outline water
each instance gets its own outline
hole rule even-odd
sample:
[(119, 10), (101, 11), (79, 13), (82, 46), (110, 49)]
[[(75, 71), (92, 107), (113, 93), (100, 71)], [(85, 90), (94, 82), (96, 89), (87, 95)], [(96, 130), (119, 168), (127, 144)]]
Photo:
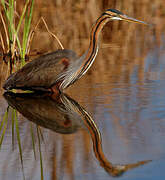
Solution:
[[(105, 164), (112, 163), (112, 166), (120, 165), (137, 164), (135, 168), (131, 168), (120, 176), (119, 179), (162, 179), (164, 175), (163, 171), (164, 167), (165, 155), (164, 151), (165, 145), (164, 139), (165, 135), (164, 121), (165, 115), (165, 100), (164, 96), (165, 92), (164, 62), (165, 54), (162, 50), (158, 59), (154, 59), (154, 54), (159, 50), (155, 49), (146, 56), (144, 70), (144, 75), (143, 80), (138, 78), (138, 66), (131, 73), (129, 82), (125, 81), (117, 82), (112, 81), (103, 83), (94, 83), (85, 88), (83, 83), (79, 82), (79, 87), (89, 93), (82, 93), (81, 97), (75, 94), (75, 98), (80, 100), (68, 99), (65, 96), (63, 100), (42, 97), (42, 95), (36, 97), (15, 95), (11, 94), (4, 94), (5, 98), (8, 99), (9, 104), (25, 116), (25, 118), (18, 113), (19, 129), (21, 143), (23, 164), (22, 168), (20, 151), (18, 146), (16, 130), (14, 130), (14, 136), (12, 141), (12, 120), (11, 115), (13, 110), (10, 108), (7, 128), (2, 145), (0, 154), (1, 162), (0, 167), (1, 171), (0, 175), (0, 179), (22, 179), (24, 175), (26, 179), (40, 179), (41, 169), (41, 159), (39, 153), (39, 148), (41, 148), (43, 171), (45, 179), (98, 179), (113, 179), (113, 172), (107, 172), (105, 166), (101, 163), (106, 157)], [(95, 136), (100, 136), (92, 129), (93, 125), (87, 125), (90, 118), (93, 119), (97, 126), (96, 130), (101, 133), (103, 151), (101, 151), (101, 159), (97, 155), (97, 146), (100, 146), (101, 141), (95, 142), (93, 147), (92, 142), (94, 142)], [(3, 116), (8, 105), (5, 99), (1, 96), (1, 116)], [(37, 127), (36, 123), (41, 126), (42, 136), (39, 132), (41, 145), (38, 144)], [(34, 157), (34, 148), (32, 144), (31, 126), (33, 130), (34, 136), (36, 159)], [(84, 115), (84, 111), (89, 113), (87, 117)], [(106, 75), (109, 76), (108, 71)]]
[[(56, 97), (41, 95), (30, 95), (6, 93), (1, 88), (0, 105), (1, 105), (0, 112), (1, 120), (0, 145), (2, 140), (0, 155), (0, 179), (6, 180), (15, 179), (23, 179), (36, 180), (44, 178), (46, 180), (54, 179), (61, 180), (67, 180), (71, 179), (80, 180), (87, 179), (104, 180), (115, 179), (115, 176), (122, 180), (147, 180), (164, 179), (165, 147), (165, 63), (165, 45), (163, 29), (164, 25), (163, 16), (155, 13), (154, 8), (152, 8), (152, 15), (148, 21), (150, 22), (154, 21), (157, 25), (154, 31), (145, 27), (125, 24), (114, 24), (110, 35), (106, 28), (102, 40), (102, 44), (95, 63), (87, 74), (66, 91), (67, 96)], [(62, 34), (69, 38), (67, 44), (67, 48), (73, 49), (74, 44), (77, 51), (87, 48), (84, 39), (75, 39), (82, 36), (76, 30), (77, 35), (73, 33), (74, 38), (70, 38), (70, 31)], [(76, 23), (68, 18), (68, 23), (74, 24), (71, 29), (83, 29), (84, 27), (81, 23), (74, 27)], [(0, 78), (2, 84), (6, 76), (6, 72), (3, 71)], [(88, 29), (89, 22), (87, 17), (84, 23)], [(85, 44), (79, 49), (79, 41)], [(66, 30), (62, 24), (59, 29)], [(45, 48), (44, 41), (41, 49)], [(70, 39), (74, 41), (73, 44), (70, 43)], [(65, 18), (65, 14), (59, 18)], [(146, 13), (144, 20), (148, 17)], [(61, 11), (60, 6), (57, 11)], [(9, 115), (5, 120), (5, 115)], [(49, 43), (52, 45), (54, 40)]]

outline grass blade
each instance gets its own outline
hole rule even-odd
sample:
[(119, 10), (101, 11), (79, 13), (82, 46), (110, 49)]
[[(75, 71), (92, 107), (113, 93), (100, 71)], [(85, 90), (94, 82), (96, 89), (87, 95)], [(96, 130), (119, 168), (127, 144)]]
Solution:
[(5, 52), (5, 47), (3, 39), (1, 32), (0, 33), (0, 37), (1, 45), (3, 52)]
[(42, 141), (44, 142), (44, 138), (41, 127), (39, 125), (38, 127), (40, 135)]
[[(29, 0), (27, 0), (24, 7), (21, 15), (17, 26), (16, 31), (14, 27), (13, 29), (14, 37), (16, 38), (13, 38), (17, 40), (17, 44), (19, 49), (20, 54), (22, 54), (22, 50), (20, 41), (19, 40), (18, 33), (20, 29), (21, 23), (22, 25), (23, 18), (27, 9), (28, 3), (29, 5)], [(15, 42), (13, 43), (14, 45), (15, 47)]]
[(18, 24), (16, 28), (15, 29), (14, 17), (15, 19), (14, 4), (15, 1), (13, 0), (9, 0), (8, 8), (6, 7), (5, 2), (4, 0), (1, 0), (1, 3), (5, 12), (6, 20), (7, 20), (7, 24), (9, 36), (9, 50), (11, 51), (12, 55), (13, 56), (14, 56), (14, 52), (16, 48), (16, 41), (19, 49), (20, 55), (22, 52), (22, 50), (20, 41), (18, 35), (18, 33), (20, 29), (25, 13), (26, 13), (29, 2), (29, 0), (27, 0), (22, 11), (22, 13), (18, 22)]
[(32, 123), (29, 125), (31, 125), (30, 128), (31, 133), (32, 141), (33, 150), (35, 159), (36, 159), (36, 155), (35, 144), (34, 132), (33, 131)]
[(28, 15), (28, 10), (26, 11), (25, 20), (24, 32), (23, 37), (22, 52), (22, 58), (25, 58), (25, 54), (27, 53), (27, 48), (28, 48), (27, 46), (28, 38), (30, 30), (30, 28), (32, 17), (33, 10), (34, 4), (34, 0), (32, 0), (31, 5), (30, 7), (29, 5), (30, 11)]
[[(5, 32), (6, 38), (6, 40), (8, 48), (9, 50), (9, 36), (11, 36), (7, 33), (10, 31), (7, 32), (7, 28), (8, 28), (9, 31), (9, 29), (10, 28), (6, 27), (6, 25), (4, 19), (2, 15), (2, 13), (0, 13), (1, 18)], [(5, 15), (7, 19), (7, 10), (5, 5), (4, 0), (1, 0), (2, 5), (5, 12)], [(8, 26), (9, 25), (8, 23), (8, 19), (7, 22)]]
[(14, 0), (9, 0), (9, 6), (8, 10), (9, 16), (9, 20), (11, 24), (14, 24)]
[(20, 15), (20, 19), (18, 23), (17, 28), (15, 33), (17, 34), (19, 30), (22, 23), (23, 18), (25, 14), (29, 1), (30, 0), (27, 0), (22, 12), (21, 17)]
[(44, 180), (43, 173), (43, 165), (42, 158), (41, 145), (40, 136), (38, 126), (36, 126), (37, 128), (37, 134), (39, 147), (40, 161), (41, 177), (41, 180)]
[(7, 19), (8, 26), (9, 36), (10, 41), (9, 43), (10, 47), (9, 45), (10, 48), (10, 50), (13, 42), (13, 38), (14, 32), (13, 34), (14, 24), (14, 5), (13, 0), (9, 0), (9, 6), (10, 7), (6, 8), (6, 14), (5, 12)]
[(19, 130), (18, 120), (17, 113), (17, 112), (14, 108), (13, 111), (14, 115), (15, 119), (14, 117), (15, 124), (15, 128), (16, 130), (17, 140), (19, 149), (19, 153), (22, 167), (23, 179), (25, 179), (24, 169), (23, 164), (23, 160), (22, 151), (21, 142)]
[(2, 121), (1, 119), (0, 128), (0, 133), (1, 131), (6, 118), (8, 117), (8, 109), (7, 109), (4, 115)]
[(27, 9), (28, 3), (29, 5), (29, 0), (27, 0), (23, 9), (22, 13), (20, 17), (20, 19), (18, 23), (17, 28), (15, 32), (15, 35), (19, 49), (19, 51), (21, 55), (22, 58), (22, 51), (21, 44), (18, 37), (18, 32), (22, 23), (23, 19), (24, 16)]
[(8, 110), (7, 110), (4, 115), (3, 120), (1, 122), (0, 133), (2, 129), (3, 126), (3, 130), (0, 138), (0, 150), (1, 148), (1, 147), (4, 137), (7, 127), (8, 117)]
[(17, 113), (15, 109), (13, 109), (15, 124), (17, 138), (19, 149), (20, 157), (22, 166), (23, 168), (23, 161), (22, 154), (22, 150), (20, 136), (19, 127), (18, 122)]
[(20, 136), (19, 128), (17, 114), (17, 112), (14, 108), (13, 111), (14, 115), (15, 119), (14, 117), (16, 132), (18, 145), (19, 149), (19, 153), (22, 167), (23, 179), (25, 179), (24, 171), (23, 162), (22, 150)]
[(15, 119), (14, 115), (14, 111), (12, 111), (12, 118), (11, 116), (12, 120), (12, 147), (14, 151), (14, 133), (15, 135), (14, 130), (15, 124), (14, 117)]
[(0, 150), (1, 148), (1, 147), (4, 137), (7, 127), (8, 117), (7, 119), (6, 117), (5, 122), (4, 128), (2, 134), (0, 138)]
[(3, 0), (1, 0), (1, 3), (4, 9), (6, 15), (7, 11), (6, 6), (5, 4), (5, 1)]

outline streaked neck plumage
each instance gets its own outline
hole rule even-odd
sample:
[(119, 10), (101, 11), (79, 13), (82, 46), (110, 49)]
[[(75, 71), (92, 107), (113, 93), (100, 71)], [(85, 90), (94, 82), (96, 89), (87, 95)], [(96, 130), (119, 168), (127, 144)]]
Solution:
[(98, 50), (99, 36), (102, 29), (107, 22), (111, 20), (110, 19), (108, 15), (104, 14), (98, 18), (96, 22), (93, 26), (90, 36), (90, 44), (88, 50), (78, 59), (68, 67), (68, 69), (61, 77), (65, 78), (64, 79), (60, 86), (61, 91), (62, 90), (66, 88), (72, 84), (86, 73), (90, 67), (93, 63), (96, 57)]

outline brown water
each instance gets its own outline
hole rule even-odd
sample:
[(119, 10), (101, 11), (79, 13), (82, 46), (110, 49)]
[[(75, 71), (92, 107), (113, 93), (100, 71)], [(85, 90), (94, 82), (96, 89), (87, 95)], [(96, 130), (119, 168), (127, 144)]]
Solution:
[[(0, 179), (6, 180), (15, 179), (20, 179), (37, 180), (42, 178), (42, 171), (44, 179), (65, 180), (73, 179), (78, 180), (88, 179), (105, 180), (112, 179), (118, 175), (118, 179), (127, 180), (164, 179), (165, 147), (165, 43), (163, 2), (156, 1), (151, 5), (146, 4), (142, 6), (130, 5), (130, 10), (127, 14), (142, 20), (156, 24), (153, 29), (133, 24), (115, 22), (110, 24), (105, 27), (102, 39), (100, 50), (95, 63), (87, 74), (65, 92), (70, 96), (54, 97), (40, 95), (26, 96), (7, 94), (3, 95), (4, 91), (1, 89), (0, 103), (1, 105), (0, 114), (3, 119), (9, 103), (10, 107), (8, 113), (7, 129), (5, 133), (0, 153)], [(93, 22), (96, 18), (90, 8), (92, 5), (92, 0), (87, 8), (89, 14), (90, 20), (84, 12), (84, 16), (77, 11), (73, 11), (72, 16), (70, 15), (66, 24), (62, 22), (69, 15), (68, 11), (59, 17), (54, 23), (59, 36), (64, 43), (64, 47), (73, 49), (80, 53), (87, 48), (88, 40), (87, 41), (88, 33), (83, 30), (91, 27), (90, 19)], [(56, 45), (53, 44), (54, 39), (48, 42), (47, 40), (38, 45), (39, 50), (54, 50)], [(12, 120), (15, 112), (12, 107), (17, 110), (18, 123), (21, 145), (22, 155), (21, 157), (16, 128), (16, 121)], [(36, 37), (32, 50), (35, 49), (35, 44), (38, 40), (48, 36), (47, 33), (40, 32), (41, 27)], [(47, 17), (54, 13), (52, 5), (49, 12), (41, 7), (42, 16), (47, 13)], [(6, 70), (3, 66), (1, 77), (2, 84), (6, 76)], [(127, 12), (126, 4), (116, 4), (115, 8), (123, 7), (121, 9)], [(56, 13), (56, 15), (65, 8), (59, 3)], [(72, 23), (67, 32), (64, 26)], [(136, 11), (130, 11), (136, 6)], [(70, 18), (76, 14), (76, 18)], [(81, 18), (83, 23), (78, 22)], [(112, 29), (110, 34), (108, 28)], [(49, 23), (51, 26), (51, 18)]]

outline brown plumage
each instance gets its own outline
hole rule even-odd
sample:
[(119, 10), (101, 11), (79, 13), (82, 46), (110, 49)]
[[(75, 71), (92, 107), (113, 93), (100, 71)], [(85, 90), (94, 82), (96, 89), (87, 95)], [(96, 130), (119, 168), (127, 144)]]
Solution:
[(64, 49), (65, 50), (58, 50), (54, 52), (44, 55), (28, 63), (21, 69), (14, 73), (9, 76), (4, 85), (3, 88), (7, 90), (13, 89), (32, 90), (36, 91), (34, 90), (49, 91), (55, 85), (60, 84), (57, 79), (58, 78), (60, 73), (67, 69), (70, 63), (75, 61), (77, 57), (75, 53), (73, 51)]

